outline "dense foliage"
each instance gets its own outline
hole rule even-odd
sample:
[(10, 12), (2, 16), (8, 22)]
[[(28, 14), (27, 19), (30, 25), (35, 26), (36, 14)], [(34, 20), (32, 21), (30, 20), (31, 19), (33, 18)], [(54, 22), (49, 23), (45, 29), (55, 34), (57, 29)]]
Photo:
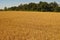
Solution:
[(40, 1), (39, 3), (33, 3), (25, 4), (21, 4), (18, 6), (11, 7), (9, 8), (5, 7), (4, 10), (7, 11), (12, 11), (10, 10), (15, 11), (37, 11), (48, 12), (46, 11), (51, 12), (60, 12), (60, 8), (58, 4), (55, 2), (47, 3), (49, 2), (44, 2)]

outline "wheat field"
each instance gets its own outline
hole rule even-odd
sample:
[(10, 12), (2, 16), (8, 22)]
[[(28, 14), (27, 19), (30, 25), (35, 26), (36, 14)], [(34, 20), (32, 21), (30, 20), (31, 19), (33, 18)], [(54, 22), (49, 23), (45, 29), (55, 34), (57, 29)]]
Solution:
[(0, 40), (60, 40), (60, 13), (52, 12), (34, 12), (20, 11), (0, 11)]

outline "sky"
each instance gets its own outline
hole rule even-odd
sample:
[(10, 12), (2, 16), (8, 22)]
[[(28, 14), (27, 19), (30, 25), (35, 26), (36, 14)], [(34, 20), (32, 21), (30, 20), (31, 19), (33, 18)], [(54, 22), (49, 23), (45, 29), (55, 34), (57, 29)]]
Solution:
[(58, 3), (60, 3), (60, 0), (0, 0), (0, 9), (3, 9), (5, 7), (17, 6), (21, 4), (33, 2), (37, 3), (41, 1), (51, 2), (55, 2), (54, 1)]

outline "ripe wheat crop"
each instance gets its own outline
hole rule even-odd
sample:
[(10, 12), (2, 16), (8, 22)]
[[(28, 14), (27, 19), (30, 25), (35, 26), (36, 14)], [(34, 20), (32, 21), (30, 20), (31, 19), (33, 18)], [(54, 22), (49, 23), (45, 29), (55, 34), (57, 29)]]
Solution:
[(60, 13), (52, 12), (29, 12), (25, 11), (27, 12), (23, 11), (1, 11), (0, 14), (0, 40), (60, 40)]

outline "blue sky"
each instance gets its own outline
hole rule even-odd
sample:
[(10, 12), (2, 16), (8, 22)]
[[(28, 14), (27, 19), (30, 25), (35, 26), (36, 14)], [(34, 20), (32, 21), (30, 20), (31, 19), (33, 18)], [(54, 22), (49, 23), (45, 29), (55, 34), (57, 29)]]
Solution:
[(42, 1), (51, 2), (56, 1), (58, 4), (60, 1), (60, 0), (0, 0), (0, 9), (3, 9), (6, 5), (6, 7), (17, 6), (20, 4), (28, 3), (33, 2), (37, 2)]

